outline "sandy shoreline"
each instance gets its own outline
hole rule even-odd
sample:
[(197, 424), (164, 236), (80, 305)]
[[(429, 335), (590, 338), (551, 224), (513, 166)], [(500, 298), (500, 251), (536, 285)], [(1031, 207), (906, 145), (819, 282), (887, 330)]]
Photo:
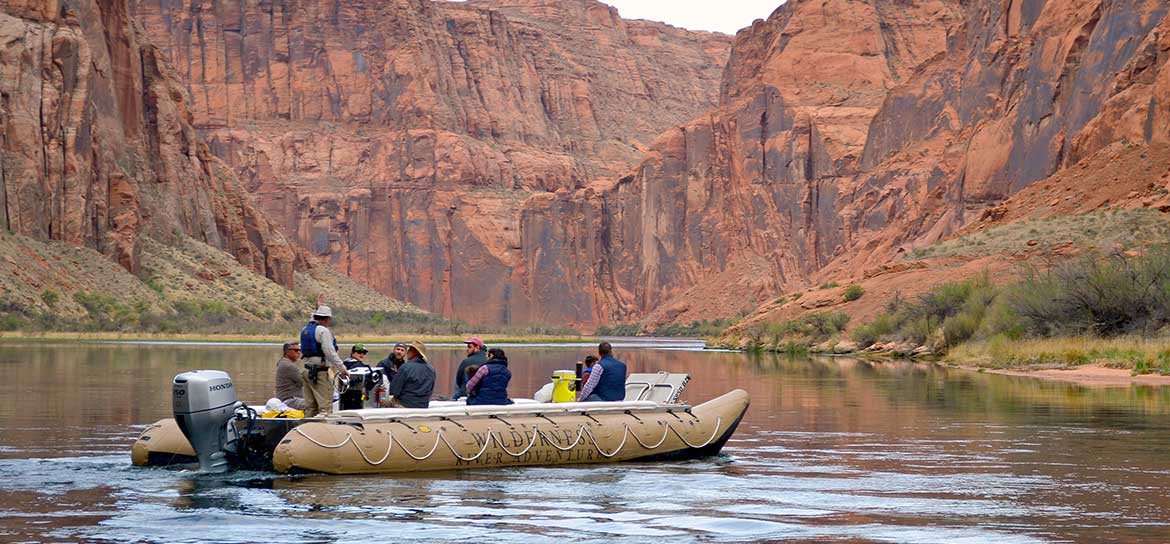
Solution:
[(1151, 374), (1133, 375), (1129, 369), (1111, 368), (1099, 365), (1090, 364), (1066, 369), (1038, 369), (1032, 370), (1010, 369), (999, 369), (966, 365), (956, 365), (961, 369), (979, 372), (1010, 376), (1025, 377), (1068, 383), (1073, 383), (1089, 387), (1122, 387), (1134, 385), (1157, 386), (1170, 386), (1170, 376)]

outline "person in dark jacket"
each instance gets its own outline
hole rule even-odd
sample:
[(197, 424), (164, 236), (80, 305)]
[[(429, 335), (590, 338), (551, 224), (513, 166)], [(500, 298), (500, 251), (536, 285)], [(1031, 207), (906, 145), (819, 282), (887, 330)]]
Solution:
[(393, 380), (399, 369), (405, 361), (406, 354), (408, 346), (404, 343), (399, 342), (395, 345), (391, 354), (380, 361), (377, 365), (382, 371), (388, 383)]
[(369, 352), (365, 347), (363, 343), (356, 343), (351, 347), (350, 356), (342, 361), (346, 367), (348, 371), (356, 368), (366, 366), (365, 359)]
[(598, 354), (600, 358), (593, 366), (589, 376), (578, 396), (581, 401), (588, 402), (608, 401), (616, 402), (625, 400), (625, 383), (627, 375), (627, 368), (625, 363), (612, 356), (612, 346), (607, 342), (602, 342), (598, 348)]
[(478, 337), (473, 337), (465, 340), (467, 351), (467, 357), (461, 362), (456, 370), (454, 378), (455, 385), (451, 400), (457, 400), (468, 395), (466, 387), (466, 383), (468, 379), (466, 372), (467, 368), (473, 365), (480, 366), (486, 363), (485, 347), (483, 341)]
[(488, 359), (465, 384), (468, 394), (467, 405), (505, 405), (514, 403), (508, 398), (507, 389), (512, 375), (508, 367), (508, 360), (504, 351), (499, 348), (488, 349)]
[(426, 361), (425, 345), (419, 342), (412, 342), (407, 351), (406, 362), (400, 367), (398, 373), (388, 387), (388, 394), (393, 396), (395, 406), (410, 408), (428, 408), (435, 384), (435, 369)]

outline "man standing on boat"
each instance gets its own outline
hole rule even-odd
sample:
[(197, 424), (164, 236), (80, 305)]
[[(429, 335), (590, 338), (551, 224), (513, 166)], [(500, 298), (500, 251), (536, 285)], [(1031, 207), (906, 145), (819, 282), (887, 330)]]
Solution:
[(328, 328), (332, 313), (328, 306), (320, 305), (314, 312), (311, 320), (301, 331), (300, 345), (305, 363), (302, 373), (305, 408), (305, 417), (312, 417), (319, 414), (327, 414), (331, 412), (333, 399), (333, 385), (328, 373), (331, 368), (341, 376), (348, 377), (348, 372), (337, 352), (337, 343), (333, 334)]
[(603, 342), (598, 346), (599, 360), (593, 365), (588, 379), (584, 385), (578, 397), (581, 402), (595, 402), (602, 401), (619, 402), (625, 400), (625, 385), (627, 374), (626, 364), (613, 356), (611, 343)]
[(458, 366), (454, 377), (455, 387), (451, 398), (454, 400), (468, 396), (466, 384), (469, 378), (467, 374), (467, 368), (474, 366), (481, 367), (487, 362), (484, 343), (480, 337), (472, 337), (464, 341), (467, 349), (467, 356)]

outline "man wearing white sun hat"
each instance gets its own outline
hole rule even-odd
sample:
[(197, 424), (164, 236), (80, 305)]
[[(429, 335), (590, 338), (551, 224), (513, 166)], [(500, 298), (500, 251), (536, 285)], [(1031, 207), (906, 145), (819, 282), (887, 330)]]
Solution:
[[(312, 417), (319, 414), (329, 414), (332, 409), (333, 386), (328, 374), (330, 368), (343, 377), (348, 377), (348, 372), (337, 351), (337, 343), (333, 334), (328, 328), (332, 315), (331, 309), (327, 306), (319, 304), (308, 324), (302, 329), (300, 340), (305, 368), (302, 372), (303, 382), (303, 393), (305, 404), (305, 417)], [(319, 297), (318, 302), (323, 302)]]

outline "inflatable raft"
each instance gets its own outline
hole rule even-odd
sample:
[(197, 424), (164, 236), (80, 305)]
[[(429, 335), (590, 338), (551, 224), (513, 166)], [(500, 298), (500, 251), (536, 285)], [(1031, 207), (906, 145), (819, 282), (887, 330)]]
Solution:
[[(732, 435), (749, 406), (749, 394), (738, 389), (693, 407), (675, 402), (686, 376), (664, 374), (630, 375), (626, 402), (548, 403), (520, 400), (509, 406), (467, 406), (461, 403), (435, 402), (427, 409), (394, 408), (350, 410), (308, 419), (260, 418), (253, 409), (237, 405), (214, 439), (200, 435), (197, 419), (182, 412), (176, 400), (176, 418), (161, 420), (145, 430), (130, 452), (135, 465), (162, 465), (199, 463), (203, 468), (246, 467), (289, 473), (313, 472), (335, 474), (390, 473), (515, 466), (678, 460), (716, 455)], [(217, 387), (213, 384), (199, 384), (192, 388)], [(196, 449), (191, 442), (204, 444)]]

